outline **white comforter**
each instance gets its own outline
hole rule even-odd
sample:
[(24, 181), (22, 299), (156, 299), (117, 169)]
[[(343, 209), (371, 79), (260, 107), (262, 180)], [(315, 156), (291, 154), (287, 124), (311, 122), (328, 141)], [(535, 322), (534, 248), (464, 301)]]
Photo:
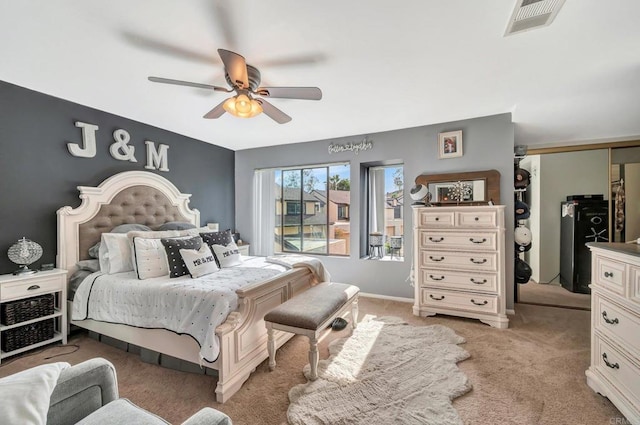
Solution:
[(109, 275), (100, 272), (92, 273), (80, 284), (73, 300), (72, 320), (92, 319), (99, 321), (124, 324), (145, 328), (158, 328), (192, 336), (200, 345), (200, 358), (212, 363), (217, 359), (219, 352), (219, 342), (214, 329), (225, 321), (229, 313), (235, 310), (238, 305), (235, 290), (259, 281), (264, 281), (287, 270), (282, 266), (266, 262), (264, 257), (245, 257), (242, 265), (222, 269), (215, 273), (194, 279), (189, 276), (177, 278), (162, 277), (138, 281), (134, 272), (121, 273)]

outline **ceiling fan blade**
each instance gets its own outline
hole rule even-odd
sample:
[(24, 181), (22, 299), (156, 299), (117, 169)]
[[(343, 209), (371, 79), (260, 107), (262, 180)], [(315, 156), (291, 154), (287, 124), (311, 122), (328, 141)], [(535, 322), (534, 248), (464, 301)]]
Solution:
[(198, 62), (213, 64), (219, 63), (215, 55), (210, 55), (187, 49), (183, 47), (152, 39), (140, 34), (134, 33), (127, 31), (123, 31), (122, 36), (131, 44), (147, 50), (154, 51), (163, 54), (169, 54), (178, 57)]
[(322, 53), (310, 53), (306, 54), (302, 54), (298, 55), (265, 60), (260, 62), (260, 66), (265, 67), (289, 66), (302, 65), (313, 64), (322, 62), (326, 60), (326, 56)]
[(226, 2), (226, 0), (217, 0), (209, 4), (213, 7), (211, 11), (214, 16), (217, 26), (221, 29), (223, 41), (225, 46), (233, 48), (237, 48), (237, 41), (235, 32), (232, 24), (233, 18), (230, 8), (231, 2)]
[(261, 87), (256, 90), (256, 93), (262, 96), (274, 98), (302, 99), (307, 100), (320, 100), (322, 97), (322, 93), (320, 89), (316, 87)]
[(223, 107), (223, 105), (226, 100), (226, 99), (220, 103), (211, 110), (206, 114), (202, 117), (204, 118), (209, 119), (216, 119), (223, 115), (226, 111)]
[(223, 87), (199, 83), (190, 82), (172, 79), (163, 78), (159, 77), (149, 76), (148, 80), (153, 82), (169, 84), (185, 86), (200, 88), (213, 90), (218, 91), (230, 92), (233, 91)]
[(239, 88), (244, 89), (249, 88), (248, 75), (245, 58), (237, 53), (223, 49), (218, 49), (218, 52), (224, 64), (226, 72), (229, 76), (232, 82)]
[(270, 103), (263, 99), (256, 99), (262, 106), (264, 113), (271, 118), (280, 124), (286, 123), (292, 120), (292, 118), (279, 109), (274, 106)]

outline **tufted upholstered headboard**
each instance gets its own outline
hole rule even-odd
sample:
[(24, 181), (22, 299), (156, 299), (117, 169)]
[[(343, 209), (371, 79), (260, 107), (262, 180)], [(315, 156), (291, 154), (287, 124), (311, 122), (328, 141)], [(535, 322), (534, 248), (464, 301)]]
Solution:
[(170, 221), (185, 221), (200, 226), (200, 211), (188, 207), (190, 195), (182, 193), (169, 181), (163, 177), (153, 173), (144, 171), (130, 171), (117, 174), (107, 179), (97, 187), (79, 186), (81, 205), (75, 209), (65, 205), (57, 211), (58, 223), (58, 244), (57, 267), (74, 271), (77, 261), (89, 258), (88, 249), (100, 240), (101, 234), (110, 230), (119, 224), (132, 223), (143, 224), (153, 228)]

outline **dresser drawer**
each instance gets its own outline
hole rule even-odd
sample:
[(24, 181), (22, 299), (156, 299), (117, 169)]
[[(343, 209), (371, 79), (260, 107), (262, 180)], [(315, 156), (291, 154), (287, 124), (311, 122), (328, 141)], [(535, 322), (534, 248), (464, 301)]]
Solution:
[(595, 259), (595, 275), (594, 279), (596, 284), (620, 295), (625, 295), (626, 276), (624, 263), (607, 258), (602, 257), (598, 255)]
[(422, 303), (425, 305), (440, 308), (448, 308), (479, 312), (494, 313), (498, 313), (498, 297), (494, 295), (462, 293), (426, 288), (421, 290), (422, 296)]
[(431, 269), (438, 268), (451, 269), (456, 270), (461, 269), (466, 270), (497, 271), (497, 254), (494, 252), (479, 252), (475, 253), (465, 252), (452, 252), (429, 250), (422, 250), (420, 254), (420, 267), (425, 267)]
[(594, 347), (595, 351), (593, 354), (597, 357), (592, 359), (592, 365), (610, 381), (613, 383), (617, 390), (624, 394), (631, 400), (634, 405), (640, 404), (640, 369), (637, 364), (633, 363), (610, 344), (596, 334), (592, 335), (595, 343)]
[(427, 211), (420, 211), (418, 219), (418, 226), (428, 228), (438, 228), (453, 227), (455, 222), (454, 217), (455, 215), (453, 211), (445, 212), (447, 211), (439, 211), (436, 207)]
[(631, 266), (629, 270), (630, 290), (629, 298), (632, 301), (639, 305), (640, 305), (640, 267)]
[(492, 228), (498, 225), (497, 211), (471, 211), (467, 212), (465, 211), (463, 212), (456, 212), (456, 226), (467, 227), (477, 227)]
[(467, 273), (456, 271), (425, 269), (420, 269), (421, 277), (421, 283), (423, 286), (438, 287), (452, 289), (462, 289), (493, 293), (497, 293), (497, 275), (494, 273)]
[(605, 299), (594, 293), (593, 295), (595, 308), (594, 315), (595, 329), (615, 340), (617, 340), (624, 344), (629, 346), (629, 349), (635, 352), (640, 352), (640, 317), (629, 312), (616, 304)]
[(23, 298), (56, 291), (61, 291), (66, 283), (66, 274), (60, 274), (52, 276), (47, 276), (43, 274), (42, 276), (31, 276), (27, 280), (3, 283), (0, 287), (0, 301), (5, 301), (15, 299)]
[(471, 249), (476, 250), (497, 250), (497, 236), (495, 232), (473, 232), (457, 233), (444, 231), (440, 232), (436, 231), (420, 231), (420, 247), (425, 248), (462, 249), (467, 250)]

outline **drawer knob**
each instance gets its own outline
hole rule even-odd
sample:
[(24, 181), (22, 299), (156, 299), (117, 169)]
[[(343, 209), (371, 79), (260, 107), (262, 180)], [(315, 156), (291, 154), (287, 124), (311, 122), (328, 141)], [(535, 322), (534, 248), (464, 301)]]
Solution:
[(604, 276), (607, 278), (613, 277), (613, 273), (611, 272), (604, 272)]
[(444, 295), (439, 298), (435, 297), (431, 294), (429, 296), (431, 299), (439, 301), (445, 299), (445, 296)]
[(604, 320), (606, 323), (614, 325), (619, 323), (619, 322), (618, 318), (610, 319), (607, 317), (607, 313), (608, 312), (604, 311), (602, 312), (602, 316)]
[(487, 281), (487, 279), (482, 279), (481, 281), (479, 280), (475, 280), (474, 278), (470, 278), (470, 281), (475, 284), (485, 284)]
[(445, 277), (446, 276), (442, 276), (438, 277), (433, 275), (429, 275), (429, 277), (433, 280), (440, 281), (444, 279)]
[(435, 221), (439, 221), (439, 217), (435, 217)]
[(432, 256), (429, 256), (429, 259), (436, 262), (440, 262), (444, 260), (446, 258), (444, 257), (436, 258)]
[(487, 259), (477, 260), (473, 259), (475, 258), (470, 258), (470, 261), (475, 264), (483, 264), (487, 262)]
[(35, 290), (40, 289), (40, 286), (38, 285), (32, 285), (28, 287), (27, 290)]
[(619, 364), (617, 363), (610, 363), (608, 360), (607, 355), (608, 354), (604, 353), (602, 355), (603, 360), (607, 366), (613, 369), (619, 369)]
[(475, 221), (479, 221), (479, 217), (475, 217), (474, 219)]
[(487, 305), (489, 301), (485, 300), (482, 302), (477, 302), (473, 299), (469, 300), (474, 304), (480, 306)]
[(437, 238), (438, 239), (431, 237), (429, 237), (429, 239), (431, 242), (438, 243), (443, 241), (444, 239), (443, 237)]
[(473, 243), (476, 244), (481, 244), (487, 241), (486, 238), (482, 238), (481, 240), (476, 240), (473, 238), (468, 239)]

